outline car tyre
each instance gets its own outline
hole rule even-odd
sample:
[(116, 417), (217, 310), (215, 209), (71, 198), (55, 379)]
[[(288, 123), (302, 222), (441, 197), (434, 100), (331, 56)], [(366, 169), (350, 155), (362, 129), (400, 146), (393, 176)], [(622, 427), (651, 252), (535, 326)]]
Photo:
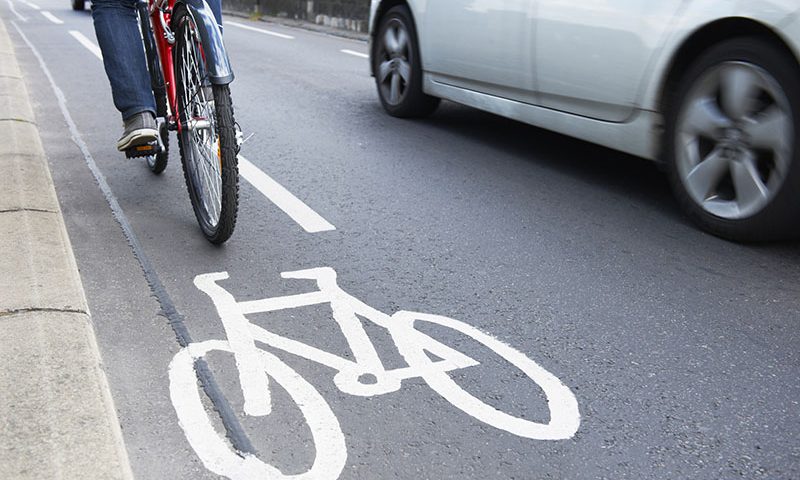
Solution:
[(399, 5), (390, 9), (382, 18), (373, 43), (372, 70), (375, 77), (379, 98), (384, 109), (392, 116), (403, 118), (423, 117), (432, 114), (439, 104), (440, 99), (424, 93), (422, 87), (422, 70), (417, 35), (410, 11), (405, 5)]
[(766, 241), (797, 235), (800, 222), (800, 88), (800, 70), (795, 59), (772, 43), (757, 37), (743, 37), (722, 42), (710, 48), (691, 64), (666, 105), (664, 143), (665, 160), (670, 184), (682, 208), (703, 229), (717, 236), (736, 241)]

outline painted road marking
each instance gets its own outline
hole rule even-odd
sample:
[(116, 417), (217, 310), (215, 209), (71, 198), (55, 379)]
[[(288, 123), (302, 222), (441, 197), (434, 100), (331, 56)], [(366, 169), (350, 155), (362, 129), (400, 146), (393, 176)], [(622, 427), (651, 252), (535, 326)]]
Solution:
[(40, 7), (37, 5), (30, 2), (28, 2), (24, 0), (22, 0), (22, 3), (26, 4), (26, 5), (35, 10), (40, 10)]
[(231, 21), (225, 21), (225, 25), (229, 25), (244, 29), (253, 31), (277, 37), (285, 39), (292, 39), (296, 38), (292, 36), (271, 31), (254, 27)]
[(51, 13), (48, 11), (41, 11), (40, 13), (47, 19), (51, 22), (59, 25), (64, 23), (64, 22), (56, 17)]
[(13, 0), (7, 0), (7, 2), (11, 11), (19, 20), (23, 22), (27, 22), (27, 18), (23, 16), (19, 13), (16, 10), (12, 1)]
[(245, 158), (239, 154), (239, 171), (242, 177), (288, 215), (308, 233), (313, 233), (336, 230), (334, 226), (277, 182)]
[(370, 55), (359, 52), (347, 49), (342, 49), (341, 52), (347, 54), (355, 56), (362, 58), (369, 58), (369, 56)]
[(103, 59), (101, 51), (98, 45), (93, 42), (81, 33), (80, 31), (70, 30), (69, 33), (72, 36), (80, 43), (99, 59), (101, 60)]
[[(200, 396), (195, 367), (211, 351), (229, 352), (235, 356), (246, 416), (265, 416), (271, 413), (270, 382), (275, 382), (289, 395), (301, 412), (311, 433), (316, 456), (311, 469), (296, 476), (309, 479), (337, 479), (348, 461), (344, 432), (330, 406), (314, 386), (273, 353), (276, 349), (337, 370), (332, 381), (341, 392), (362, 397), (371, 397), (401, 390), (403, 379), (420, 378), (437, 394), (463, 412), (486, 424), (524, 438), (543, 440), (571, 439), (580, 427), (580, 414), (577, 399), (570, 389), (557, 378), (523, 353), (466, 323), (448, 317), (402, 310), (390, 315), (379, 311), (347, 293), (337, 284), (337, 272), (329, 266), (281, 273), (282, 278), (316, 281), (317, 289), (309, 292), (240, 302), (218, 282), (229, 279), (227, 271), (195, 276), (194, 285), (211, 298), (219, 315), (227, 338), (189, 344), (176, 354), (169, 367), (170, 397), (187, 440), (208, 470), (231, 479), (268, 478), (288, 478), (271, 465), (250, 454), (243, 455), (232, 450), (223, 435), (216, 431)], [(470, 393), (454, 380), (449, 372), (479, 366), (479, 362), (465, 354), (428, 336), (416, 327), (416, 323), (429, 323), (468, 336), (524, 374), (544, 392), (550, 415), (547, 423), (540, 423), (503, 412)], [(264, 326), (251, 323), (245, 313), (263, 313), (329, 303), (334, 323), (341, 328), (351, 355), (343, 357), (267, 330)], [(366, 320), (386, 330), (408, 366), (386, 370), (364, 326)], [(359, 381), (363, 373), (370, 373), (376, 380), (366, 383)], [(261, 344), (271, 348), (262, 351)]]

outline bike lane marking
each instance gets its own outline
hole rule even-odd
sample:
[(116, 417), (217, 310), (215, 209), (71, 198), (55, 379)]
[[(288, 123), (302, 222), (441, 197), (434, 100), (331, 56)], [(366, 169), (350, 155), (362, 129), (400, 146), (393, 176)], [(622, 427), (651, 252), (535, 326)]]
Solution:
[[(464, 322), (443, 316), (402, 310), (390, 315), (369, 306), (338, 287), (336, 271), (329, 266), (281, 273), (282, 278), (313, 280), (317, 283), (317, 290), (241, 302), (217, 282), (229, 279), (227, 271), (195, 276), (194, 285), (211, 298), (228, 338), (189, 344), (175, 355), (169, 367), (170, 397), (181, 427), (194, 451), (209, 470), (234, 480), (254, 478), (278, 479), (295, 478), (315, 479), (338, 478), (347, 462), (347, 450), (344, 432), (329, 404), (314, 386), (272, 351), (279, 350), (337, 370), (332, 381), (341, 392), (366, 398), (401, 390), (403, 379), (420, 377), (437, 394), (462, 412), (485, 424), (521, 437), (536, 440), (563, 440), (572, 438), (580, 427), (580, 414), (577, 399), (570, 389), (555, 376), (519, 350)], [(264, 416), (271, 413), (270, 383), (275, 382), (291, 397), (301, 411), (312, 434), (316, 455), (310, 470), (291, 477), (253, 455), (234, 451), (213, 425), (200, 397), (194, 368), (210, 351), (227, 352), (235, 357), (246, 416)], [(541, 389), (545, 396), (550, 415), (545, 424), (504, 412), (470, 393), (457, 383), (448, 372), (481, 365), (467, 355), (428, 336), (415, 328), (416, 321), (438, 325), (470, 337), (523, 373)], [(264, 313), (319, 304), (330, 304), (332, 318), (342, 331), (354, 358), (345, 358), (270, 331), (263, 325), (254, 325), (245, 315), (249, 313)], [(364, 320), (386, 329), (408, 367), (386, 370), (364, 327)], [(365, 384), (359, 380), (364, 373), (374, 374), (376, 381)], [(267, 408), (247, 408), (250, 402), (262, 404)], [(440, 358), (435, 362), (429, 355)]]
[(35, 10), (40, 10), (40, 7), (37, 5), (33, 3), (22, 0), (22, 4), (23, 3), (31, 8)]
[(48, 20), (53, 23), (59, 25), (63, 24), (64, 22), (58, 18), (54, 16), (51, 12), (47, 11), (41, 11), (40, 13)]
[(358, 57), (363, 58), (369, 58), (369, 56), (370, 55), (359, 52), (348, 49), (342, 49), (341, 52), (347, 54)]
[(100, 60), (102, 61), (103, 57), (100, 49), (98, 45), (93, 42), (88, 38), (80, 32), (75, 30), (70, 30), (69, 34), (74, 38), (82, 45), (93, 54)]
[(298, 198), (277, 182), (241, 155), (239, 155), (239, 173), (246, 180), (302, 227), (307, 233), (315, 233), (336, 230), (334, 226)]
[(229, 21), (225, 21), (223, 24), (237, 27), (243, 29), (257, 32), (281, 38), (290, 40), (295, 38), (294, 36), (279, 33), (246, 25), (236, 22)]

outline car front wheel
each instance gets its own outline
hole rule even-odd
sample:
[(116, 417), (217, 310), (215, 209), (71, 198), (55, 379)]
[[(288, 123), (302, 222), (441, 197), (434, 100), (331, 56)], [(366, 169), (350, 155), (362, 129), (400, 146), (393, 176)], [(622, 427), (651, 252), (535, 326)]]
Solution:
[(800, 77), (795, 60), (770, 43), (758, 38), (740, 38), (718, 44), (703, 54), (690, 67), (680, 83), (666, 113), (665, 150), (670, 182), (684, 210), (704, 229), (718, 236), (739, 241), (757, 241), (781, 238), (797, 233), (800, 222), (800, 97), (797, 87)]

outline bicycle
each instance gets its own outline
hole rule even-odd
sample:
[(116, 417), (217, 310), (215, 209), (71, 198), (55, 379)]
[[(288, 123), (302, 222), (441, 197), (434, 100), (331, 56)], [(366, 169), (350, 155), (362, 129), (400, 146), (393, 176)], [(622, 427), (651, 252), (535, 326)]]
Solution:
[(156, 103), (156, 115), (160, 133), (158, 141), (134, 147), (125, 152), (127, 157), (144, 157), (151, 171), (156, 174), (163, 172), (167, 165), (169, 149), (169, 131), (176, 131), (185, 180), (195, 215), (204, 235), (211, 243), (220, 244), (229, 239), (234, 230), (238, 211), (238, 152), (241, 141), (241, 133), (235, 121), (229, 86), (234, 77), (222, 40), (221, 31), (209, 5), (203, 0), (140, 0), (136, 5), (152, 88)]
[[(312, 292), (240, 302), (216, 282), (229, 278), (226, 272), (198, 275), (194, 280), (195, 286), (211, 298), (223, 324), (228, 340), (211, 340), (189, 344), (176, 354), (169, 366), (170, 396), (181, 426), (190, 444), (208, 469), (230, 478), (337, 478), (345, 466), (347, 454), (344, 435), (335, 415), (326, 401), (312, 385), (272, 352), (258, 347), (256, 342), (336, 370), (333, 381), (339, 391), (358, 396), (373, 396), (398, 391), (406, 379), (419, 378), (455, 407), (482, 422), (521, 437), (542, 440), (570, 439), (579, 429), (580, 417), (577, 400), (569, 388), (556, 377), (519, 351), (463, 322), (443, 316), (401, 310), (391, 315), (380, 312), (343, 291), (338, 285), (336, 271), (327, 267), (281, 273), (282, 278), (314, 280), (319, 288)], [(269, 380), (275, 380), (296, 403), (310, 428), (316, 452), (315, 461), (307, 472), (297, 475), (286, 475), (252, 454), (234, 451), (216, 430), (202, 402), (196, 375), (196, 363), (212, 351), (232, 353), (235, 359), (244, 401), (244, 414), (252, 416), (268, 415), (272, 408)], [(478, 365), (476, 360), (434, 339), (415, 328), (415, 322), (426, 322), (456, 331), (475, 340), (521, 371), (540, 387), (547, 399), (550, 418), (549, 423), (539, 423), (510, 415), (486, 403), (460, 387), (449, 375), (454, 371)], [(345, 358), (272, 332), (249, 321), (246, 314), (262, 313), (330, 303), (333, 318), (341, 329), (354, 359)], [(408, 367), (385, 369), (359, 317), (387, 330)]]

